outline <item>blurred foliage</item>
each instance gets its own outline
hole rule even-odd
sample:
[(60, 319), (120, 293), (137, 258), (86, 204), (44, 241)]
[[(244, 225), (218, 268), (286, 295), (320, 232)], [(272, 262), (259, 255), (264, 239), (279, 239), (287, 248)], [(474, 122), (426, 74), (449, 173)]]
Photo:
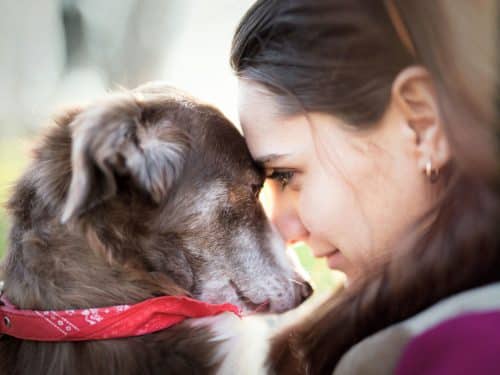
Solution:
[(310, 281), (315, 291), (320, 293), (329, 292), (345, 282), (345, 278), (344, 274), (338, 271), (333, 271), (328, 268), (325, 259), (318, 259), (314, 257), (309, 249), (304, 243), (293, 246), (293, 249), (297, 255), (301, 264), (310, 277)]
[(0, 214), (0, 257), (3, 257), (5, 251), (6, 245), (6, 240), (8, 228), (7, 221), (3, 211)]
[[(24, 141), (17, 139), (8, 139), (0, 139), (0, 201), (2, 205), (0, 212), (0, 258), (4, 255), (7, 243), (8, 221), (4, 205), (10, 194), (11, 188), (17, 177), (18, 178), (27, 164), (29, 152), (29, 142)], [(315, 259), (305, 244), (300, 244), (293, 247), (303, 267), (310, 276), (312, 284), (317, 292), (326, 292), (343, 280), (341, 273), (330, 271), (324, 261)]]
[(10, 194), (11, 189), (16, 179), (19, 177), (27, 163), (28, 159), (28, 154), (26, 145), (26, 141), (11, 137), (0, 139), (0, 257), (3, 257), (6, 248), (7, 234), (9, 226), (5, 208), (5, 204)]

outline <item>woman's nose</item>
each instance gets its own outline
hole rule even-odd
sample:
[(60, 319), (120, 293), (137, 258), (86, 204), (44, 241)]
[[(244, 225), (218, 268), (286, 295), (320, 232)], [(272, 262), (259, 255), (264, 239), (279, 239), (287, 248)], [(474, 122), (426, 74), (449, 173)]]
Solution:
[(297, 209), (294, 200), (289, 197), (288, 200), (285, 194), (276, 193), (274, 197), (272, 206), (270, 210), (269, 215), (271, 221), (287, 244), (291, 244), (307, 239), (308, 233), (301, 220)]
[(281, 212), (274, 213), (271, 217), (271, 221), (287, 244), (292, 244), (304, 240), (307, 236), (307, 232), (296, 215), (294, 215), (290, 212)]

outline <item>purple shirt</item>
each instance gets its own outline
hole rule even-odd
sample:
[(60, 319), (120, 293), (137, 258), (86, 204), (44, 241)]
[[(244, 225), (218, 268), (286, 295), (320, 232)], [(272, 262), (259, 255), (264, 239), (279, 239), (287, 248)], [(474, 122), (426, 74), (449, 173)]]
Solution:
[(469, 313), (447, 320), (415, 337), (405, 348), (395, 371), (395, 375), (437, 375), (445, 375), (478, 374), (483, 375), (500, 374), (500, 310), (495, 310), (489, 312)]

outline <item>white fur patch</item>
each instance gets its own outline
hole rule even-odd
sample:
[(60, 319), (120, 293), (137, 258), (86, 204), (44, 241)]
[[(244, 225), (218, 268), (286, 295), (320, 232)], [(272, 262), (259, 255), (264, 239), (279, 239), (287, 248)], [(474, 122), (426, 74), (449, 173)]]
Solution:
[[(266, 317), (246, 317), (241, 319), (230, 313), (227, 313), (212, 317), (193, 320), (190, 324), (194, 327), (209, 327), (214, 334), (213, 339), (213, 343), (217, 345), (217, 354), (213, 361), (221, 363), (218, 373), (222, 375), (229, 374), (254, 375), (266, 374), (268, 371), (265, 364), (269, 350), (269, 339), (272, 332), (274, 332), (270, 324), (266, 321)], [(270, 319), (274, 319), (271, 315)]]
[(226, 198), (221, 199), (221, 196), (224, 197), (227, 195), (227, 189), (223, 183), (216, 182), (210, 185), (207, 189), (202, 192), (201, 196), (197, 197), (193, 202), (193, 211), (199, 215), (199, 220), (206, 220), (212, 215), (218, 211), (217, 209), (226, 201)]
[(189, 324), (193, 327), (208, 327), (213, 333), (212, 343), (217, 346), (217, 353), (214, 362), (221, 362), (218, 374), (259, 375), (268, 374), (270, 371), (266, 363), (270, 349), (270, 339), (278, 333), (289, 326), (301, 322), (304, 318), (313, 314), (316, 309), (337, 291), (333, 291), (329, 293), (315, 294), (300, 306), (283, 314), (274, 314), (247, 316), (241, 319), (231, 313), (226, 313), (211, 317), (190, 320)]
[[(283, 269), (287, 269), (291, 270), (291, 266), (290, 263), (291, 259), (287, 253), (287, 249), (285, 243), (274, 226), (271, 226), (271, 229), (268, 234), (268, 240), (271, 245), (271, 250), (274, 257), (278, 265)], [(297, 266), (301, 263), (297, 262), (294, 266)]]

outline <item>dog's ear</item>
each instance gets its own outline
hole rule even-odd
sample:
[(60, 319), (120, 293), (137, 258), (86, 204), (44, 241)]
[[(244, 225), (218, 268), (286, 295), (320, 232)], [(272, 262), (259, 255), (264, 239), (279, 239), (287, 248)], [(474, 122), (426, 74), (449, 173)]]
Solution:
[(177, 127), (166, 120), (162, 122), (150, 122), (145, 118), (142, 106), (133, 96), (116, 96), (94, 105), (85, 110), (76, 117), (70, 125), (72, 132), (72, 147), (71, 158), (72, 176), (61, 220), (64, 223), (73, 218), (81, 215), (88, 210), (113, 197), (117, 192), (117, 176), (127, 176), (140, 189), (147, 193), (155, 202), (159, 202), (166, 197), (169, 190), (181, 172), (189, 144), (187, 136)]

